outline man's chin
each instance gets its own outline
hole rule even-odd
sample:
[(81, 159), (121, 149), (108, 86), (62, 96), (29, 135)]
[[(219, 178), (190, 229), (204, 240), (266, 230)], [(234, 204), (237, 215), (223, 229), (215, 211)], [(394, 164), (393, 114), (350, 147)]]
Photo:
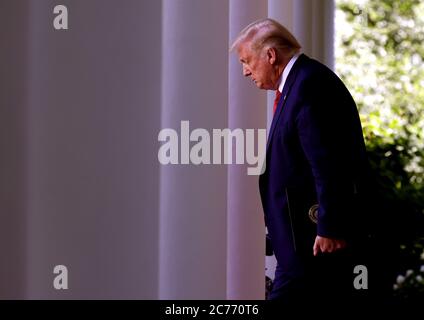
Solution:
[(273, 88), (268, 86), (262, 85), (257, 85), (258, 88), (264, 90), (273, 90)]

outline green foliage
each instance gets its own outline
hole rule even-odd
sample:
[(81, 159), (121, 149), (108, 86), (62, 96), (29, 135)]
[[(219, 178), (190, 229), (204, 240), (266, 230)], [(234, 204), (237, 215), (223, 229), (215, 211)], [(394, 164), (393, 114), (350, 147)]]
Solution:
[[(424, 217), (424, 38), (424, 2), (419, 0), (337, 0), (336, 23), (336, 71), (347, 85), (358, 105), (372, 167), (376, 173), (379, 186), (382, 191), (384, 198), (398, 215), (409, 221), (411, 217)], [(417, 230), (413, 241), (402, 245), (403, 264), (399, 268), (417, 268), (424, 258), (424, 230)], [(413, 292), (424, 295), (424, 282), (417, 278), (421, 281), (403, 282), (401, 287), (398, 283), (396, 288), (405, 296), (411, 295), (406, 288), (415, 288)]]

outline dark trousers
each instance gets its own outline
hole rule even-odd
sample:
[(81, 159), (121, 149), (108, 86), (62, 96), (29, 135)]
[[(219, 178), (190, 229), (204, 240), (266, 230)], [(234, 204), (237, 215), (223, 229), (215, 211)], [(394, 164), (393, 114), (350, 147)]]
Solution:
[[(272, 291), (269, 296), (269, 300), (278, 300), (279, 304), (287, 306), (299, 306), (335, 304), (339, 306), (355, 306), (376, 305), (380, 303), (389, 303), (391, 289), (389, 280), (384, 277), (384, 270), (380, 260), (373, 258), (375, 252), (368, 247), (356, 247), (345, 249), (329, 254), (320, 254), (315, 257), (311, 254), (305, 254), (301, 259), (297, 259), (299, 265), (290, 272), (283, 270), (277, 265)], [(363, 285), (363, 276), (366, 276), (366, 290), (362, 285), (354, 287), (355, 277)], [(362, 268), (355, 270), (356, 265), (366, 266), (366, 275)]]

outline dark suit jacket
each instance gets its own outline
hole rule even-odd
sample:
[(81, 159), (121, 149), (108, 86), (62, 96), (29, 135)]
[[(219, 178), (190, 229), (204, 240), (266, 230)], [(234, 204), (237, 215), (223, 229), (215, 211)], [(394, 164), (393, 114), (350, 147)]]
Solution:
[[(287, 79), (269, 132), (266, 156), (266, 169), (259, 179), (261, 197), (267, 226), (273, 249), (280, 267), (289, 270), (295, 267), (293, 260), (300, 254), (312, 254), (313, 243), (317, 234), (324, 237), (350, 239), (360, 233), (361, 226), (367, 223), (363, 212), (356, 212), (353, 202), (357, 193), (365, 189), (368, 166), (360, 121), (355, 103), (342, 81), (326, 66), (302, 54), (295, 63)], [(319, 204), (317, 224), (312, 223), (308, 216), (308, 208), (315, 203)]]

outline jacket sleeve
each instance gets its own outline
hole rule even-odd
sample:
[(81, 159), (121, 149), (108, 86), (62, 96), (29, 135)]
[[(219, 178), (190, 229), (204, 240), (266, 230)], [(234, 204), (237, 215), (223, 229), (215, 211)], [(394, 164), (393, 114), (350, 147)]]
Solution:
[(341, 110), (344, 106), (339, 106), (334, 102), (327, 102), (319, 96), (304, 93), (307, 98), (303, 100), (298, 114), (296, 118), (296, 124), (299, 140), (303, 151), (309, 164), (314, 178), (319, 207), (318, 212), (317, 234), (324, 237), (335, 238), (345, 238), (348, 229), (349, 205), (349, 196), (351, 192), (352, 183), (347, 172), (347, 168), (343, 166), (348, 155), (346, 151), (348, 142), (345, 138), (350, 126), (345, 122), (349, 120)]

